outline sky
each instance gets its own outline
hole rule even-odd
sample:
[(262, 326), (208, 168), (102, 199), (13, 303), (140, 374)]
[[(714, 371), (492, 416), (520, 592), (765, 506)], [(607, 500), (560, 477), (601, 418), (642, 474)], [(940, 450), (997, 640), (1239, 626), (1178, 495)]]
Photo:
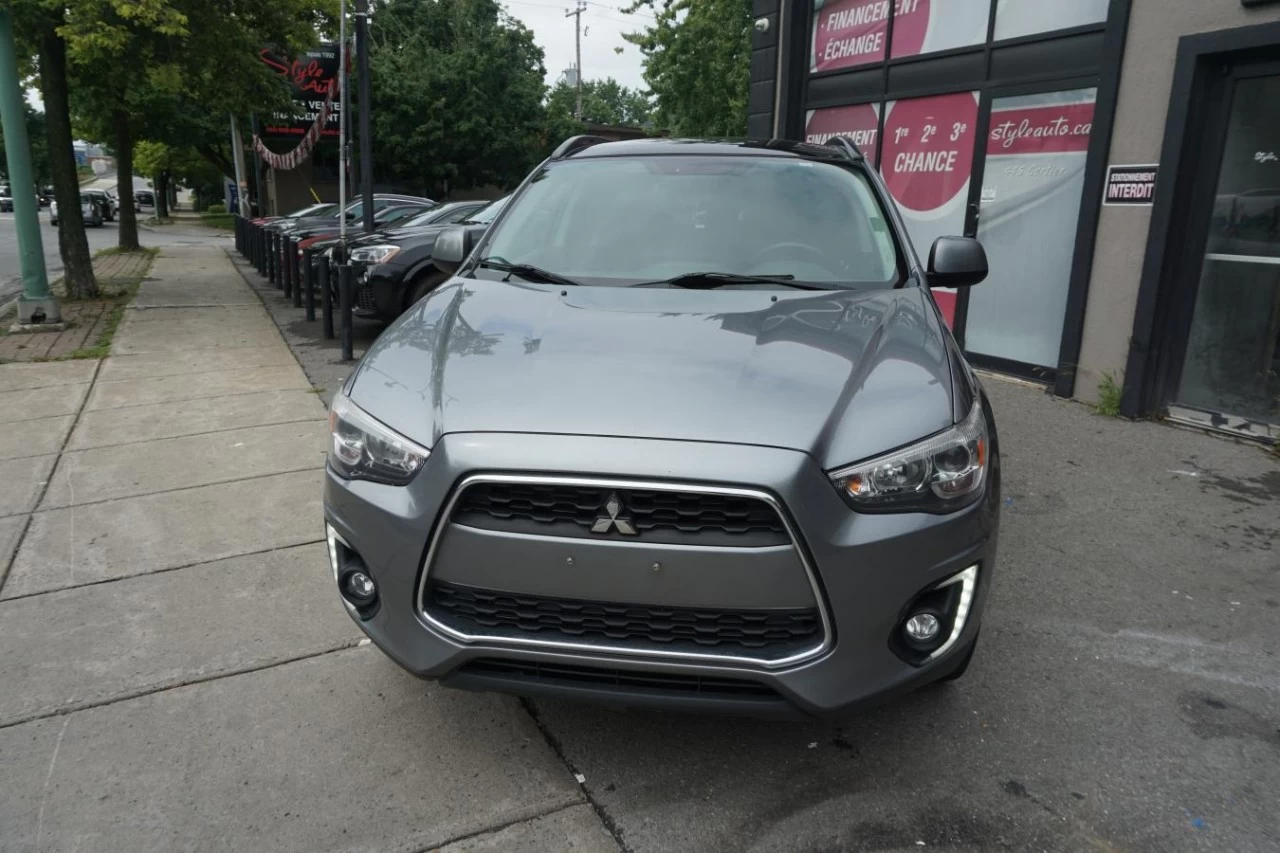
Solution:
[[(583, 29), (582, 60), (584, 79), (591, 80), (612, 77), (625, 86), (635, 89), (645, 89), (639, 48), (623, 40), (622, 33), (640, 31), (653, 15), (645, 9), (629, 16), (619, 11), (631, 4), (626, 0), (588, 0), (581, 20)], [(565, 16), (573, 7), (573, 0), (500, 0), (510, 15), (519, 20), (533, 32), (537, 43), (544, 49), (548, 84), (553, 85), (574, 62), (575, 45), (574, 18)], [(623, 48), (619, 55), (614, 48)]]

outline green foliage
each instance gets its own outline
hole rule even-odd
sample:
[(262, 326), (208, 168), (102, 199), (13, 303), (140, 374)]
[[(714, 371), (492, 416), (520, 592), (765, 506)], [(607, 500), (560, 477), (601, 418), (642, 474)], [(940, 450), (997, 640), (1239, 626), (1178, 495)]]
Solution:
[(637, 0), (625, 11), (650, 10), (657, 19), (643, 31), (623, 36), (639, 48), (644, 58), (644, 77), (656, 101), (655, 120), (659, 126), (678, 136), (732, 137), (745, 135), (751, 50), (752, 0)]
[[(652, 106), (644, 93), (624, 87), (611, 77), (604, 80), (584, 80), (582, 95), (583, 102), (582, 121), (604, 125), (644, 126), (651, 122)], [(562, 80), (549, 91), (546, 104), (548, 117), (572, 121), (575, 112), (577, 92), (576, 87)]]
[(553, 141), (549, 142), (542, 102), (545, 93), (543, 55), (530, 30), (504, 13), (496, 0), (388, 0), (376, 8), (371, 56), (372, 116), (376, 167), (384, 180), (440, 195), (451, 186), (511, 185), (522, 178)]
[[(213, 213), (207, 212), (200, 215), (202, 222), (205, 226), (226, 230), (230, 230), (234, 229), (234, 223), (235, 219), (234, 215), (225, 213)], [(218, 205), (210, 205), (213, 207)]]
[(205, 211), (209, 214), (225, 214), (227, 213), (225, 205), (220, 203), (209, 204)]
[(1095, 412), (1100, 415), (1116, 417), (1120, 415), (1120, 405), (1123, 388), (1118, 384), (1114, 372), (1106, 371), (1101, 374), (1102, 378), (1098, 386), (1098, 402), (1095, 407)]

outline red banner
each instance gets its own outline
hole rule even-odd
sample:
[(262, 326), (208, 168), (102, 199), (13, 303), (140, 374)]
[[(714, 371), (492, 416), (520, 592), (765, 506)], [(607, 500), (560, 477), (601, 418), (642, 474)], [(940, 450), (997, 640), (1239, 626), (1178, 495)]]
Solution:
[[(819, 71), (851, 67), (883, 60), (886, 54), (891, 0), (833, 0), (815, 11), (813, 55), (813, 69)], [(896, 0), (894, 7), (894, 55), (915, 55), (921, 51), (929, 21), (930, 0)]]
[(836, 135), (849, 137), (862, 151), (869, 160), (874, 161), (876, 153), (876, 143), (878, 131), (878, 113), (876, 104), (860, 104), (849, 106), (817, 109), (810, 112), (805, 129), (805, 142), (823, 144)]
[(1090, 102), (1014, 108), (1003, 110), (992, 110), (987, 154), (994, 155), (1076, 152), (1087, 151), (1095, 104)]

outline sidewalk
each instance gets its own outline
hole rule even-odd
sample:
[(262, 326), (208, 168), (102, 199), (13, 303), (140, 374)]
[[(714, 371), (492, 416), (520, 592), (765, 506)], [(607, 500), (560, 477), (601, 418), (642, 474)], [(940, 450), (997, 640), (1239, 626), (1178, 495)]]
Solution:
[(324, 407), (250, 287), (218, 247), (166, 248), (126, 313), (109, 359), (0, 366), (0, 626), (0, 851), (123, 850), (459, 850), (564, 847), (590, 851), (616, 849), (571, 774), (515, 699), (444, 691), (405, 674), (360, 638), (334, 595), (321, 534), (321, 481), (325, 444)]

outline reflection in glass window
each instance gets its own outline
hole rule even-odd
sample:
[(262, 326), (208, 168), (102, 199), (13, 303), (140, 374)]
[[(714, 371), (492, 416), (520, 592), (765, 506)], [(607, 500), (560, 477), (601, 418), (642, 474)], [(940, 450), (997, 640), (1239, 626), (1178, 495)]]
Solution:
[(997, 8), (994, 38), (998, 40), (1025, 36), (1106, 21), (1109, 0), (1056, 0), (1050, 3), (1043, 0), (997, 0)]
[(991, 0), (902, 0), (898, 4), (893, 25), (891, 56), (895, 58), (911, 56), (979, 44), (986, 41)]

